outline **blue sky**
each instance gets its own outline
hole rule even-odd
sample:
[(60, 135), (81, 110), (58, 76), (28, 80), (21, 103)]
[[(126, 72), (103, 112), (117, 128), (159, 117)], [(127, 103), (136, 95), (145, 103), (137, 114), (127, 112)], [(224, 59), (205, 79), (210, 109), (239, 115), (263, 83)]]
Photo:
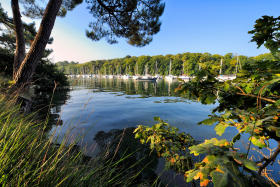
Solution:
[[(255, 24), (255, 20), (264, 15), (275, 16), (280, 16), (279, 8), (280, 6), (280, 1), (276, 0), (237, 0), (233, 1), (227, 0), (165, 0), (166, 5), (165, 10), (161, 19), (162, 23), (161, 30), (158, 34), (154, 35), (152, 43), (146, 46), (141, 48), (130, 46), (125, 39), (119, 39), (119, 44), (110, 45), (105, 41), (93, 42), (85, 36), (85, 31), (88, 27), (89, 22), (93, 20), (85, 2), (77, 7), (72, 12), (68, 12), (65, 18), (57, 18), (52, 34), (54, 38), (54, 43), (46, 47), (54, 49), (52, 56), (54, 62), (66, 60), (83, 63), (92, 60), (120, 58), (124, 57), (127, 55), (135, 56), (148, 55), (158, 55), (175, 54), (187, 52), (195, 52), (225, 55), (227, 53), (238, 53), (239, 55), (254, 56), (269, 52), (266, 48), (262, 47), (258, 50), (255, 43), (250, 42), (252, 35), (248, 35), (248, 31), (253, 29), (253, 25)], [(3, 0), (2, 7), (8, 12), (11, 17), (12, 14), (10, 4), (10, 0)], [(26, 22), (36, 21), (37, 28), (39, 28), (40, 20), (34, 20), (23, 18)]]

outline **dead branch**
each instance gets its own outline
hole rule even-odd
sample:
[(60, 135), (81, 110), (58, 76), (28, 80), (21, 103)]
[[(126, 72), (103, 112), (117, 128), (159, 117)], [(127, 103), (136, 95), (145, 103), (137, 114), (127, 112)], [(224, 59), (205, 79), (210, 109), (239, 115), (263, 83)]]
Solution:
[(280, 142), (278, 142), (278, 146), (276, 150), (271, 157), (267, 158), (264, 157), (260, 162), (264, 162), (264, 164), (263, 164), (259, 167), (258, 174), (261, 174), (262, 170), (266, 168), (268, 165), (269, 164), (272, 162), (272, 164), (274, 163), (277, 157), (280, 152)]

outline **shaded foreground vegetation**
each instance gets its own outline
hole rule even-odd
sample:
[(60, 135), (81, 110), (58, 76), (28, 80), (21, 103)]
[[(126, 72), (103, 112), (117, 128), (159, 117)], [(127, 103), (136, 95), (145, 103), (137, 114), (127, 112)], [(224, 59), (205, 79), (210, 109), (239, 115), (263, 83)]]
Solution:
[[(134, 153), (125, 154), (125, 150), (118, 154), (118, 148), (125, 149), (120, 146), (107, 147), (103, 152), (93, 158), (86, 156), (87, 153), (85, 149), (79, 146), (79, 141), (85, 135), (78, 132), (74, 138), (70, 130), (65, 134), (62, 141), (58, 142), (54, 133), (59, 130), (58, 128), (50, 133), (46, 133), (48, 119), (41, 121), (37, 120), (37, 112), (25, 114), (20, 111), (20, 104), (17, 104), (15, 97), (11, 97), (7, 98), (1, 95), (0, 104), (0, 120), (1, 124), (0, 128), (0, 162), (1, 166), (0, 173), (1, 177), (0, 182), (1, 186), (138, 186), (141, 184), (151, 186), (155, 181), (156, 177), (153, 177), (154, 181), (142, 180), (143, 171), (146, 167), (141, 165), (139, 160), (131, 160)], [(137, 170), (133, 170), (136, 165), (142, 166)], [(127, 166), (126, 161), (134, 162)], [(121, 140), (117, 140), (116, 145), (119, 145)], [(145, 159), (146, 155), (145, 156), (141, 159)], [(123, 134), (121, 132), (116, 134)]]

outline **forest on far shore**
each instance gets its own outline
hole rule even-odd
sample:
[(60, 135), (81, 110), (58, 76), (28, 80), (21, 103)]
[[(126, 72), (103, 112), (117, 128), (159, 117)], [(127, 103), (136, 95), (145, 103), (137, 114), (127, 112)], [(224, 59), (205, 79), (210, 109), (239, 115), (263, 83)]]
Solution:
[[(143, 74), (146, 65), (148, 65), (148, 69), (149, 74), (155, 74), (156, 68), (157, 66), (157, 73), (161, 75), (167, 75), (169, 68), (170, 61), (172, 62), (171, 71), (172, 75), (178, 75), (185, 74), (192, 75), (195, 71), (199, 69), (199, 65), (202, 68), (210, 68), (215, 71), (219, 71), (221, 67), (221, 58), (222, 60), (222, 74), (235, 74), (237, 64), (238, 68), (243, 65), (252, 63), (256, 61), (274, 60), (275, 58), (271, 53), (267, 53), (259, 55), (255, 57), (251, 57), (229, 53), (223, 56), (218, 54), (213, 55), (209, 53), (193, 53), (185, 52), (187, 53), (173, 55), (169, 54), (164, 56), (163, 55), (151, 56), (139, 56), (139, 57), (127, 55), (127, 56), (123, 58), (119, 58), (104, 60), (99, 60), (86, 62), (81, 64), (77, 62), (60, 61), (56, 63), (59, 69), (67, 74), (82, 74), (80, 73), (91, 74), (89, 73), (98, 74), (108, 74), (125, 74), (127, 71), (127, 74)], [(138, 67), (138, 72), (136, 72), (136, 67)]]

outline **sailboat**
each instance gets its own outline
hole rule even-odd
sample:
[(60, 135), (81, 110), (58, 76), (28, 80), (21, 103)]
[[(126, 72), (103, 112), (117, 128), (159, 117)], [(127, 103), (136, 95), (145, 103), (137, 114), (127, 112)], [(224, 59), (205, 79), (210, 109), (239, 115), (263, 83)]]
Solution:
[(110, 72), (110, 67), (109, 65), (109, 70), (110, 76), (109, 74), (108, 78), (115, 78), (115, 77), (112, 72), (111, 70)]
[(219, 74), (221, 74), (215, 78), (220, 82), (224, 82), (228, 80), (229, 80), (229, 76), (223, 75), (222, 74), (222, 65), (223, 59), (221, 59), (221, 63), (220, 66), (221, 66)]
[(121, 78), (126, 79), (131, 79), (132, 77), (128, 74), (127, 73), (127, 64), (126, 67), (126, 74), (122, 76), (124, 77)]
[(155, 81), (159, 78), (157, 78), (150, 76), (149, 77), (148, 70), (148, 66), (146, 63), (145, 70), (145, 75), (138, 78), (137, 80), (142, 81)]
[(222, 67), (223, 63), (222, 62), (223, 62), (221, 58), (221, 67), (219, 74), (220, 72), (220, 75), (216, 77), (217, 80), (221, 82), (224, 82), (228, 80), (234, 80), (236, 78), (237, 74), (238, 64), (239, 64), (241, 70), (241, 64), (239, 60), (237, 53), (236, 55), (237, 55), (236, 70), (235, 75), (232, 76), (228, 75), (222, 75)]
[(191, 77), (188, 76), (188, 63), (187, 66), (187, 75), (184, 74), (184, 65), (185, 61), (184, 59), (183, 66), (183, 71), (182, 75), (177, 78), (179, 78), (185, 81), (185, 82), (191, 80)]
[(135, 75), (131, 77), (133, 78), (131, 79), (137, 79), (141, 76), (138, 74), (138, 64), (136, 62), (135, 71)]
[(104, 78), (108, 78), (108, 75), (106, 75), (106, 66), (105, 68), (105, 73), (102, 77)]
[(155, 74), (154, 78), (162, 79), (163, 77), (162, 76), (158, 74), (157, 61), (156, 61)]
[(173, 80), (175, 78), (174, 75), (171, 74), (171, 69), (172, 63), (171, 65), (171, 61), (170, 59), (169, 70), (169, 75), (164, 77), (166, 78), (164, 79), (169, 80)]
[(121, 66), (116, 68), (118, 69), (117, 75), (117, 78), (122, 78), (121, 71)]

